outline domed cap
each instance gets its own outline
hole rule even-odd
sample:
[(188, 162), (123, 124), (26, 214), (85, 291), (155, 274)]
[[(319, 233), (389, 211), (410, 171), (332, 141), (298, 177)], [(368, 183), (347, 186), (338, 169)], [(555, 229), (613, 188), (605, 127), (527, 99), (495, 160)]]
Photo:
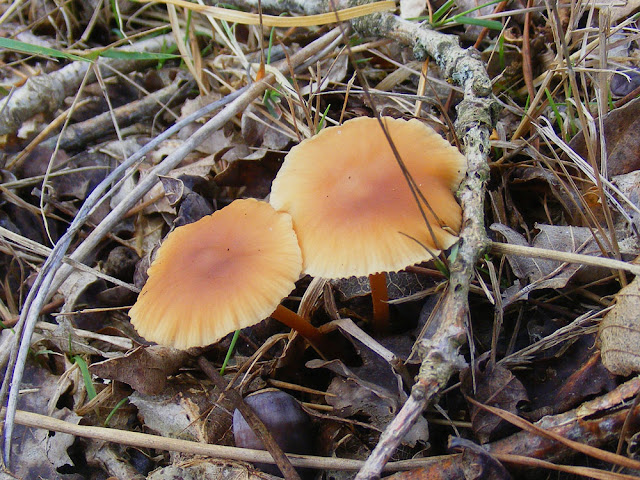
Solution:
[(268, 203), (248, 199), (235, 201), (228, 206), (194, 223), (179, 227), (169, 234), (158, 251), (156, 258), (148, 270), (149, 277), (129, 315), (136, 330), (147, 340), (181, 349), (208, 345), (217, 341), (232, 331), (256, 324), (273, 312), (283, 298), (293, 290), (301, 271), (301, 254), (289, 215), (275, 211)]
[(428, 229), (397, 161), (377, 120), (365, 117), (347, 121), (343, 125), (324, 129), (317, 135), (292, 148), (272, 185), (270, 201), (274, 208), (291, 214), (303, 256), (303, 272), (326, 278), (369, 275), (373, 273), (398, 270), (430, 258), (429, 254), (416, 240), (436, 254), (452, 245), (458, 238), (449, 231), (459, 232), (461, 224), (461, 209), (452, 193), (458, 186), (466, 172), (466, 158), (435, 131), (417, 120), (403, 120), (383, 117), (384, 122), (405, 165), (441, 223), (437, 221), (427, 207), (423, 206), (433, 234)]

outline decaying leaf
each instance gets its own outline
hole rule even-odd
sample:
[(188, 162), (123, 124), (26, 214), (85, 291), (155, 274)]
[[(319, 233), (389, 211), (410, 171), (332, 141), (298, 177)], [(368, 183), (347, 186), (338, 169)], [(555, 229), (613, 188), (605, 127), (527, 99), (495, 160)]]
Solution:
[[(488, 354), (485, 354), (475, 362), (475, 370), (473, 376), (469, 367), (460, 374), (462, 391), (468, 396), (484, 404), (495, 406), (512, 413), (517, 414), (519, 410), (528, 400), (527, 393), (521, 382), (507, 369), (499, 365), (493, 364), (488, 360)], [(471, 417), (474, 432), (481, 443), (485, 443), (504, 433), (504, 428), (510, 428), (509, 424), (505, 422), (498, 417), (470, 403)]]
[[(83, 477), (76, 473), (62, 474), (60, 469), (74, 470), (74, 463), (68, 455), (67, 450), (74, 442), (74, 436), (58, 432), (50, 432), (46, 430), (23, 427), (19, 425), (15, 429), (13, 435), (12, 460), (14, 467), (14, 473), (20, 478), (30, 479), (45, 478), (55, 478), (75, 480), (79, 480)], [(48, 400), (57, 391), (58, 377), (51, 374), (43, 368), (34, 366), (28, 363), (23, 384), (25, 389), (35, 388), (33, 391), (21, 395), (18, 408), (32, 412), (50, 415), (55, 418), (77, 424), (82, 419), (68, 408), (56, 409), (52, 412), (48, 411)]]
[(74, 270), (65, 281), (59, 290), (65, 300), (65, 301), (62, 311), (67, 313), (75, 310), (77, 304), (87, 289), (98, 280), (96, 276), (91, 273), (77, 270)]
[(250, 469), (245, 466), (228, 461), (222, 462), (211, 459), (195, 459), (182, 462), (156, 470), (148, 476), (148, 480), (174, 480), (178, 479), (185, 480), (215, 479), (236, 480), (275, 480), (281, 478), (263, 473), (256, 475)]
[(241, 121), (242, 136), (249, 146), (275, 150), (284, 150), (292, 140), (297, 139), (293, 132), (284, 131), (281, 126), (277, 125), (272, 117), (266, 115), (253, 106), (249, 106), (243, 113)]
[[(334, 407), (334, 413), (339, 416), (347, 418), (354, 415), (365, 415), (372, 426), (380, 431), (391, 421), (407, 397), (402, 387), (402, 381), (399, 375), (395, 372), (390, 363), (367, 345), (352, 337), (351, 341), (356, 345), (362, 359), (362, 366), (348, 368), (340, 359), (327, 362), (319, 360), (313, 360), (307, 363), (307, 368), (326, 368), (337, 374), (330, 384), (328, 391), (336, 396), (327, 396), (327, 403)], [(428, 426), (425, 419), (421, 417), (404, 439), (405, 443), (412, 446), (419, 441), (427, 442), (428, 438)]]
[[(608, 158), (607, 163), (607, 172), (609, 177), (627, 173), (640, 169), (640, 137), (637, 133), (640, 129), (640, 97), (622, 107), (614, 110), (606, 115), (603, 120)], [(571, 140), (569, 146), (583, 158), (587, 159), (587, 151), (583, 133), (581, 132)], [(595, 154), (596, 158), (600, 158), (600, 142), (597, 142), (598, 149)]]
[(135, 390), (148, 395), (154, 395), (162, 392), (165, 387), (167, 376), (173, 374), (189, 359), (189, 355), (183, 351), (156, 345), (145, 347), (140, 347), (123, 356), (92, 364), (90, 368), (92, 373), (102, 378), (120, 381), (129, 385)]
[(640, 284), (637, 277), (631, 283), (619, 291), (616, 297), (617, 302), (613, 309), (605, 316), (601, 323), (599, 333), (602, 361), (606, 368), (614, 374), (626, 376), (632, 373), (640, 371), (640, 324), (638, 314), (640, 310)]
[(615, 0), (606, 0), (601, 3), (599, 8), (607, 8), (610, 12), (612, 22), (616, 22), (622, 19), (625, 19), (629, 17), (635, 12), (640, 9), (640, 1), (636, 0), (626, 0), (622, 2)]
[(138, 393), (134, 393), (129, 397), (129, 401), (138, 408), (138, 411), (145, 427), (165, 437), (176, 438), (193, 441), (200, 441), (198, 429), (191, 423), (197, 418), (192, 418), (189, 411), (184, 407), (180, 393), (173, 388), (171, 388), (161, 394), (153, 395), (146, 395)]
[(400, 0), (400, 13), (401, 17), (406, 19), (415, 18), (421, 15), (426, 8), (427, 3), (426, 0)]
[[(576, 264), (568, 264), (561, 268), (562, 262), (557, 261), (523, 256), (507, 255), (507, 259), (514, 273), (521, 281), (520, 285), (505, 292), (505, 300), (510, 303), (509, 299), (526, 299), (529, 291), (552, 288), (563, 288), (580, 272), (580, 280), (588, 282), (601, 278), (609, 274), (609, 270), (596, 267), (589, 267)], [(540, 231), (533, 241), (532, 247), (558, 251), (598, 256), (602, 255), (589, 228), (583, 227), (559, 226), (536, 224), (535, 227)], [(508, 243), (517, 245), (530, 246), (525, 238), (519, 233), (502, 224), (494, 224), (489, 227), (504, 236)], [(527, 286), (527, 293), (523, 294), (520, 289)]]
[[(428, 280), (423, 276), (414, 273), (401, 271), (399, 272), (389, 272), (385, 274), (387, 278), (388, 296), (390, 300), (393, 300), (407, 297), (422, 291), (431, 286)], [(350, 300), (356, 297), (364, 296), (371, 293), (370, 284), (368, 277), (350, 277), (346, 278), (336, 279), (331, 280), (332, 287), (339, 293), (341, 300)]]
[(146, 428), (165, 436), (221, 445), (233, 445), (233, 436), (231, 431), (233, 407), (231, 401), (225, 396), (220, 397), (217, 392), (209, 387), (187, 377), (179, 377), (165, 387), (160, 394), (150, 395), (134, 392), (130, 397), (131, 403), (137, 407), (140, 419)]

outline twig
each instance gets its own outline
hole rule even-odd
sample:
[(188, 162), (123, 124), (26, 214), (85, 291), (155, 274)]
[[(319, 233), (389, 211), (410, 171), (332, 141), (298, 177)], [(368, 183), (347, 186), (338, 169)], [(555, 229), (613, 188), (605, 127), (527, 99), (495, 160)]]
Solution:
[(640, 275), (640, 265), (633, 264), (628, 262), (606, 258), (569, 252), (565, 252), (513, 244), (508, 244), (496, 242), (491, 242), (491, 253), (501, 253), (499, 254), (522, 256), (530, 258), (541, 258), (563, 262), (601, 267), (627, 271), (636, 275)]
[[(32, 333), (41, 308), (70, 274), (73, 268), (66, 265), (61, 266), (61, 262), (75, 234), (96, 205), (101, 202), (103, 193), (111, 184), (116, 182), (129, 167), (156, 146), (159, 142), (155, 139), (152, 146), (147, 145), (138, 153), (119, 166), (94, 190), (85, 202), (67, 231), (56, 245), (51, 255), (46, 261), (28, 295), (22, 310), (18, 332), (20, 337), (20, 349), (12, 349), (12, 357), (0, 391), (0, 403), (4, 403), (4, 397), (10, 385), (4, 434), (4, 462), (9, 467), (10, 448), (14, 414), (16, 410), (19, 387), (23, 373)], [(244, 90), (228, 96), (216, 103), (217, 107), (231, 102), (226, 108), (212, 118), (171, 154), (144, 177), (132, 192), (116, 206), (78, 247), (70, 257), (74, 261), (83, 261), (133, 206), (156, 184), (160, 175), (164, 175), (177, 166), (181, 161), (213, 132), (221, 128), (265, 91), (275, 80), (274, 75), (268, 75), (262, 82), (253, 84)], [(291, 63), (297, 65), (307, 60), (340, 36), (340, 29), (334, 29), (289, 57)], [(281, 62), (277, 67), (283, 74), (289, 70), (288, 62)]]
[[(177, 77), (171, 84), (160, 90), (151, 93), (143, 98), (114, 109), (113, 115), (121, 128), (135, 123), (152, 116), (162, 109), (166, 109), (168, 103), (174, 104), (184, 99), (192, 86), (189, 82), (182, 81)], [(59, 149), (76, 149), (113, 131), (112, 117), (108, 111), (87, 120), (70, 126), (60, 134)], [(53, 147), (59, 139), (55, 136), (46, 140), (42, 145)]]
[(464, 50), (459, 46), (457, 38), (430, 30), (390, 14), (376, 14), (365, 18), (352, 21), (354, 28), (362, 34), (390, 38), (412, 46), (417, 59), (422, 60), (428, 55), (436, 61), (446, 76), (464, 88), (464, 99), (458, 107), (457, 132), (464, 144), (464, 152), (468, 161), (468, 173), (460, 188), (458, 195), (463, 207), (463, 225), (460, 234), (461, 242), (457, 257), (451, 264), (450, 286), (443, 299), (437, 318), (440, 324), (432, 338), (419, 340), (417, 345), (422, 361), (417, 382), (404, 406), (382, 435), (378, 444), (356, 478), (361, 480), (378, 478), (384, 465), (425, 408), (447, 383), (451, 376), (466, 364), (457, 351), (466, 340), (466, 325), (468, 314), (468, 292), (476, 261), (489, 244), (485, 231), (483, 201), (485, 180), (489, 177), (487, 158), (489, 151), (489, 137), (494, 124), (495, 105), (491, 98), (491, 83), (486, 71), (475, 50)]
[[(44, 415), (18, 410), (15, 416), (16, 423), (24, 426), (69, 434), (79, 437), (89, 438), (137, 447), (178, 452), (194, 455), (201, 455), (216, 458), (250, 462), (275, 463), (269, 452), (258, 450), (208, 444), (142, 433), (109, 428), (80, 425)], [(358, 470), (363, 465), (364, 461), (331, 457), (324, 457), (294, 454), (287, 454), (294, 467), (340, 470)], [(395, 462), (391, 462), (385, 467), (385, 471), (395, 471), (411, 469), (440, 462), (449, 456), (437, 456), (428, 458)], [(4, 407), (0, 414), (5, 415)]]
[(227, 383), (211, 363), (202, 356), (199, 356), (197, 362), (199, 367), (225, 396), (230, 399), (236, 409), (238, 409), (247, 423), (262, 442), (265, 447), (273, 458), (286, 480), (300, 480), (300, 477), (283, 451), (268, 430), (262, 421), (236, 390), (227, 388)]

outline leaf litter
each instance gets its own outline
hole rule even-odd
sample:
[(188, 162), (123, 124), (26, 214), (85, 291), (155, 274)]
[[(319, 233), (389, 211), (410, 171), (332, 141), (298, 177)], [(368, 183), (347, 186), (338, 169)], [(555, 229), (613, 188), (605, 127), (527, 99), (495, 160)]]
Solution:
[[(351, 32), (350, 47), (336, 40), (301, 65), (292, 65), (276, 75), (276, 84), (232, 116), (157, 181), (85, 257), (86, 270), (74, 270), (41, 313), (31, 344), (18, 408), (78, 424), (121, 429), (122, 444), (18, 425), (12, 434), (11, 472), (19, 478), (254, 478), (267, 478), (258, 465), (173, 452), (170, 447), (135, 448), (125, 441), (127, 431), (218, 445), (234, 445), (231, 427), (234, 405), (198, 368), (195, 359), (202, 354), (219, 369), (227, 355), (225, 381), (244, 396), (277, 381), (312, 414), (315, 456), (323, 457), (315, 470), (299, 470), (305, 478), (352, 478), (354, 473), (329, 462), (329, 457), (367, 460), (421, 376), (418, 342), (437, 333), (439, 303), (447, 298), (447, 265), (455, 262), (455, 251), (388, 277), (392, 332), (372, 332), (369, 279), (356, 277), (324, 283), (313, 298), (304, 295), (313, 280), (303, 276), (284, 304), (310, 312), (309, 320), (331, 334), (345, 358), (324, 360), (299, 337), (271, 320), (240, 331), (233, 349), (231, 334), (209, 348), (182, 352), (150, 344), (136, 334), (127, 316), (159, 244), (173, 228), (192, 223), (242, 197), (265, 198), (288, 150), (326, 126), (373, 113), (420, 119), (454, 141), (451, 122), (467, 108), (446, 73), (379, 25), (367, 35)], [(31, 57), (10, 49), (3, 49), (2, 102), (10, 103), (14, 87), (17, 105), (0, 109), (2, 151), (0, 316), (10, 326), (27, 304), (27, 295), (46, 256), (28, 240), (47, 248), (60, 239), (98, 183), (120, 163), (178, 120), (258, 79), (261, 54), (274, 65), (329, 31), (324, 27), (275, 28), (230, 24), (176, 7), (123, 5), (103, 18), (72, 2), (55, 9), (46, 2), (9, 3), (1, 8), (0, 25), (4, 38), (21, 29), (20, 41), (81, 54), (116, 43), (116, 32), (132, 39), (155, 28), (174, 29), (159, 42), (141, 42), (149, 55), (111, 63), (120, 73), (80, 69), (70, 56), (57, 63), (43, 55)], [(510, 5), (506, 13), (498, 3), (402, 2), (404, 8), (478, 50), (492, 75), (494, 99), (500, 103), (489, 155), (490, 176), (485, 193), (485, 227), (495, 241), (540, 249), (633, 261), (638, 255), (637, 129), (638, 87), (638, 3), (630, 1), (623, 6), (606, 2), (556, 9), (538, 2)], [(443, 458), (430, 478), (450, 478), (476, 462), (485, 466), (489, 478), (518, 477), (511, 455), (552, 462), (569, 476), (587, 465), (601, 473), (610, 467), (601, 460), (590, 460), (568, 448), (550, 447), (533, 434), (477, 406), (471, 399), (507, 411), (578, 441), (613, 451), (627, 448), (633, 460), (632, 437), (639, 429), (638, 410), (627, 406), (640, 391), (629, 377), (638, 372), (637, 284), (630, 275), (604, 268), (520, 255), (486, 253), (470, 283), (468, 344), (460, 350), (469, 366), (440, 393), (401, 442), (394, 460), (432, 457), (462, 450), (463, 456)], [(70, 244), (71, 255), (120, 203), (131, 197), (169, 155), (187, 145), (202, 123), (193, 123), (165, 139), (114, 183)], [(176, 94), (177, 100), (126, 120), (122, 109), (186, 78), (196, 81)], [(45, 79), (36, 98), (50, 98), (46, 105), (32, 105), (24, 80)], [(8, 327), (3, 332), (3, 367), (16, 334)], [(267, 0), (261, 4), (268, 14), (282, 14)], [(256, 2), (231, 2), (256, 13)], [(184, 64), (158, 53), (178, 51)], [(305, 13), (301, 2), (292, 2), (291, 13)], [(532, 48), (522, 48), (527, 28)], [(85, 137), (64, 136), (73, 127)], [(63, 81), (65, 90), (46, 90)]]

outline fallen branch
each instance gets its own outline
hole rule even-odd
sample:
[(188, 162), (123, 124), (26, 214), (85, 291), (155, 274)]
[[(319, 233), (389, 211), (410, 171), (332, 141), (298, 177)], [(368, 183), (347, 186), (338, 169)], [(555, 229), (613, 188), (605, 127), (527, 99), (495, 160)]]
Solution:
[(491, 82), (476, 50), (461, 48), (456, 37), (433, 31), (394, 15), (382, 13), (351, 21), (353, 26), (361, 35), (390, 38), (412, 46), (417, 59), (424, 60), (427, 55), (435, 59), (447, 78), (464, 88), (464, 98), (457, 108), (456, 130), (463, 143), (463, 149), (468, 161), (468, 172), (457, 194), (463, 208), (463, 223), (460, 235), (460, 247), (456, 258), (451, 263), (449, 285), (435, 319), (439, 326), (431, 339), (418, 339), (417, 346), (422, 362), (417, 381), (406, 403), (382, 435), (378, 444), (356, 478), (360, 480), (378, 478), (383, 467), (412, 426), (436, 395), (445, 387), (452, 375), (467, 365), (457, 351), (466, 341), (466, 328), (469, 309), (468, 304), (469, 287), (477, 260), (490, 244), (484, 227), (484, 201), (485, 183), (489, 176), (487, 158), (490, 150), (489, 138), (495, 119), (495, 104), (491, 98)]

